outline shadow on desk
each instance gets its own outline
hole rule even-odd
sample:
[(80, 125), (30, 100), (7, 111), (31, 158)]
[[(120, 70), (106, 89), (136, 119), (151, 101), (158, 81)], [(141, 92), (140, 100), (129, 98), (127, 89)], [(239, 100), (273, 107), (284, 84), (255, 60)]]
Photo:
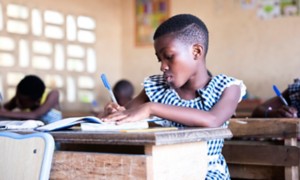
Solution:
[(299, 150), (297, 138), (299, 135), (299, 125), (300, 119), (284, 119), (286, 118), (266, 119), (242, 118), (230, 119), (229, 129), (233, 132), (233, 138), (226, 140), (223, 149), (223, 154), (227, 162), (232, 179), (248, 179), (297, 180), (299, 179)]

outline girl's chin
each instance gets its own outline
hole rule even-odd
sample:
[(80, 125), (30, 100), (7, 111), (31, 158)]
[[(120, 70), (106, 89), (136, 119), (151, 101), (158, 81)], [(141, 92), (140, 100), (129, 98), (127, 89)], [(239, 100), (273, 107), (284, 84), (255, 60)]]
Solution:
[(173, 81), (166, 81), (166, 82), (169, 86), (173, 87), (175, 85), (171, 82)]
[(173, 88), (175, 89), (179, 87), (181, 86), (178, 86), (178, 82), (175, 82), (174, 79), (175, 78), (169, 77), (165, 79), (168, 85)]
[(175, 81), (171, 81), (166, 83), (171, 87), (175, 89), (179, 87), (173, 82)]

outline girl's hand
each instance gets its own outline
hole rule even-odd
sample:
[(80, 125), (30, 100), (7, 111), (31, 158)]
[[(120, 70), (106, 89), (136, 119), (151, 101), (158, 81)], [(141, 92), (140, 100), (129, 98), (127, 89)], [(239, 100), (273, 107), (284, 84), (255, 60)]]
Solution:
[(293, 118), (297, 118), (297, 114), (298, 112), (296, 108), (287, 106), (281, 106), (283, 107), (278, 108), (280, 109), (274, 110), (274, 116), (277, 117), (282, 117)]
[(149, 111), (150, 113), (150, 108), (148, 104), (149, 103), (147, 103), (132, 109), (120, 111), (115, 111), (112, 113), (103, 118), (102, 118), (104, 122), (116, 122), (116, 124), (120, 124), (128, 122), (132, 122), (142, 120), (147, 118), (150, 116)]
[(119, 105), (113, 102), (111, 102), (107, 104), (106, 105), (104, 108), (104, 112), (103, 112), (99, 114), (98, 113), (98, 118), (102, 119), (111, 114), (119, 111), (123, 111), (126, 110), (125, 107)]

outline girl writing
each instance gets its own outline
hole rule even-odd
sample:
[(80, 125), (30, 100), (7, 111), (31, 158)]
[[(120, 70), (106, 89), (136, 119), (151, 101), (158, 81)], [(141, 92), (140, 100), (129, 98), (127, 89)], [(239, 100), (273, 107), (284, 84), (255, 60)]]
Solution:
[[(155, 116), (165, 119), (164, 126), (189, 127), (214, 127), (227, 126), (226, 122), (234, 113), (238, 103), (245, 92), (245, 87), (242, 81), (222, 74), (214, 76), (210, 76), (206, 67), (206, 55), (208, 50), (209, 34), (206, 26), (198, 17), (188, 14), (181, 14), (172, 17), (161, 24), (154, 33), (154, 42), (155, 54), (158, 60), (162, 74), (149, 76), (144, 81), (144, 87), (142, 91), (139, 95), (123, 107), (113, 103), (107, 104), (104, 110), (103, 121), (115, 121), (117, 124), (126, 122), (135, 121)], [(228, 168), (224, 158), (221, 153), (224, 141), (223, 139), (208, 140), (208, 155), (209, 159), (208, 168), (206, 179), (230, 179)]]

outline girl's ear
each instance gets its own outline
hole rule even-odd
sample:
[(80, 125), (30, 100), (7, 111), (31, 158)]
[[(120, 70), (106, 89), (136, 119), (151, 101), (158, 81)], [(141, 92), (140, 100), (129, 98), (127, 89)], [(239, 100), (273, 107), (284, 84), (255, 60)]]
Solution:
[(204, 55), (204, 49), (202, 45), (200, 44), (194, 44), (193, 47), (193, 52), (194, 60), (196, 60), (200, 59), (200, 57)]

